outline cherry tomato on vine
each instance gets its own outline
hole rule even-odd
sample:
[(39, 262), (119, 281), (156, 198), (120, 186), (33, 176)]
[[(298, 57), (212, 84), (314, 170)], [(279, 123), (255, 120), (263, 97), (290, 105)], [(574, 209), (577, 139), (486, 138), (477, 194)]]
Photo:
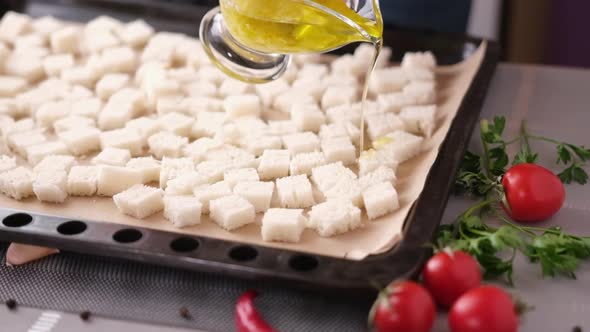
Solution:
[(563, 184), (559, 178), (549, 170), (539, 165), (526, 163), (516, 165), (510, 168), (505, 174), (502, 179), (505, 195), (505, 201), (503, 201), (503, 206), (509, 216), (517, 221), (524, 222), (538, 222), (548, 219), (559, 211), (565, 200), (565, 190)]

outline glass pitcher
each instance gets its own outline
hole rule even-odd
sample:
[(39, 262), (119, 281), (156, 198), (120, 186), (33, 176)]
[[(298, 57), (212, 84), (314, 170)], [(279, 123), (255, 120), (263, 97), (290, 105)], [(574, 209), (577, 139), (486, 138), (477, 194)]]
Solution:
[(292, 54), (328, 52), (353, 42), (368, 42), (376, 44), (381, 42), (383, 23), (377, 0), (220, 0), (220, 6), (213, 9), (203, 18), (200, 28), (200, 37), (206, 52), (214, 64), (227, 74), (237, 79), (251, 83), (264, 83), (277, 79), (287, 68)]

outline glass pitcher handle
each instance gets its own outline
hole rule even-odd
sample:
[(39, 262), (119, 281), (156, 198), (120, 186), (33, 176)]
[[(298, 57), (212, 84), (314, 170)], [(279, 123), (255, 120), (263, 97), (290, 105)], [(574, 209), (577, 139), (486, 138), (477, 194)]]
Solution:
[(286, 71), (291, 59), (290, 55), (280, 54), (271, 54), (259, 52), (243, 45), (233, 38), (226, 26), (219, 7), (215, 7), (204, 16), (201, 22), (199, 34), (205, 51), (215, 65), (228, 75), (234, 78), (250, 83), (266, 83), (274, 80), (278, 78)]

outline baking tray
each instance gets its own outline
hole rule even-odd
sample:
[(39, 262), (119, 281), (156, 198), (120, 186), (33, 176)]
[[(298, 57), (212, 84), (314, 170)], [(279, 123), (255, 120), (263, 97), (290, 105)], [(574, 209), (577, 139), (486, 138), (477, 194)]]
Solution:
[[(53, 247), (69, 251), (128, 259), (148, 263), (274, 282), (289, 282), (289, 286), (297, 286), (327, 291), (374, 292), (375, 286), (384, 285), (396, 278), (409, 278), (415, 276), (430, 252), (425, 244), (431, 241), (442, 216), (453, 185), (454, 178), (478, 118), (499, 57), (499, 49), (496, 43), (489, 42), (483, 61), (460, 106), (457, 114), (426, 180), (425, 188), (416, 202), (406, 220), (402, 240), (389, 251), (357, 261), (238, 243), (200, 236), (186, 236), (181, 234), (95, 221), (75, 220), (0, 207), (0, 240)], [(442, 64), (458, 63), (469, 57), (483, 40), (463, 36), (401, 30), (394, 28), (386, 28), (384, 45), (393, 46), (393, 61), (399, 61), (406, 51), (431, 50)], [(139, 16), (145, 14), (144, 18), (158, 28), (158, 22), (165, 25), (166, 18), (159, 12), (154, 22), (150, 20), (149, 10), (144, 13), (134, 12)], [(194, 20), (183, 22), (185, 26), (178, 32), (186, 32), (190, 27), (196, 31), (199, 15)], [(63, 15), (59, 18), (70, 19), (76, 15), (76, 7), (70, 4), (69, 9), (57, 8), (72, 16)], [(49, 1), (42, 5), (59, 6), (60, 1)], [(202, 8), (187, 7), (187, 11), (204, 12)], [(81, 7), (87, 13), (91, 13), (93, 8)], [(353, 49), (347, 46), (341, 52)], [(101, 13), (105, 13), (105, 8), (101, 6)], [(179, 19), (172, 19), (178, 25)], [(36, 8), (29, 4), (29, 9)]]

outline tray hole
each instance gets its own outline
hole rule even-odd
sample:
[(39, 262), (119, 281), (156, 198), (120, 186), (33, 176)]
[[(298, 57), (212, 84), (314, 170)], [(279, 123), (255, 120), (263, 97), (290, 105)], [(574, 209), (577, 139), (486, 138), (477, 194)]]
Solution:
[(230, 251), (229, 255), (233, 260), (241, 262), (249, 261), (253, 260), (257, 257), (258, 253), (256, 249), (250, 246), (237, 246), (239, 247), (235, 247)]
[(188, 237), (181, 237), (172, 241), (170, 244), (171, 249), (176, 252), (188, 252), (196, 250), (199, 246), (199, 242), (196, 240), (192, 238)]
[(57, 229), (58, 232), (63, 235), (75, 235), (79, 234), (83, 232), (87, 229), (87, 225), (83, 222), (79, 221), (69, 221), (59, 225)]
[(319, 263), (317, 258), (312, 256), (304, 255), (293, 256), (289, 261), (289, 266), (293, 269), (297, 271), (305, 272), (313, 270), (317, 267)]
[(32, 216), (24, 213), (17, 213), (8, 216), (4, 218), (2, 222), (5, 226), (10, 227), (22, 227), (29, 224), (33, 219)]
[(113, 239), (117, 242), (122, 243), (132, 243), (138, 241), (142, 238), (143, 234), (139, 231), (138, 230), (129, 228), (130, 229), (123, 229), (118, 231), (113, 235)]

